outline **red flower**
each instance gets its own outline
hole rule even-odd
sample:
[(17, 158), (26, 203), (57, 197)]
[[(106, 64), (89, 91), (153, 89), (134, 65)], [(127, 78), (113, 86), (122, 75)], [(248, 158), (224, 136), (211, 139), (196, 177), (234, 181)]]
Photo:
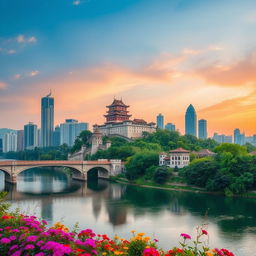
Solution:
[(202, 230), (202, 234), (207, 235), (208, 235), (208, 232), (206, 230)]

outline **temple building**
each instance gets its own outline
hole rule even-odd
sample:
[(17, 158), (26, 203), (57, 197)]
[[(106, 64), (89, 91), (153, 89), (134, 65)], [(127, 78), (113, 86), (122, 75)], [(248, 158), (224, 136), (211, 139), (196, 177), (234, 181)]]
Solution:
[(151, 133), (156, 131), (156, 124), (152, 122), (148, 123), (142, 119), (136, 119), (130, 120), (131, 114), (130, 116), (128, 109), (130, 107), (122, 102), (124, 101), (120, 100), (114, 99), (111, 105), (105, 106), (108, 108), (107, 112), (105, 116), (106, 120), (105, 124), (101, 125), (94, 125), (94, 130), (97, 129), (104, 135), (109, 136), (118, 136), (130, 139), (137, 138), (142, 136), (143, 132), (147, 132)]
[(159, 166), (167, 166), (171, 168), (176, 168), (174, 167), (182, 168), (189, 165), (190, 161), (190, 151), (186, 150), (182, 148), (177, 148), (177, 149), (169, 151), (169, 153), (163, 152), (162, 151), (159, 155)]

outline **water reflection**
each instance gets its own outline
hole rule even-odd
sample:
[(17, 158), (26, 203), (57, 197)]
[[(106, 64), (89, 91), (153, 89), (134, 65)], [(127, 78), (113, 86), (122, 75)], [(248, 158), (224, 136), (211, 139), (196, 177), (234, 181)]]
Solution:
[(14, 207), (19, 207), (30, 214), (35, 214), (47, 220), (51, 224), (62, 219), (70, 228), (78, 221), (81, 228), (90, 227), (97, 232), (111, 234), (118, 233), (124, 237), (130, 237), (129, 230), (134, 229), (145, 232), (160, 239), (162, 247), (168, 247), (176, 244), (179, 233), (184, 232), (192, 234), (196, 226), (203, 222), (209, 223), (209, 229), (211, 236), (211, 243), (220, 247), (228, 247), (241, 256), (253, 255), (254, 245), (252, 241), (256, 239), (256, 200), (245, 198), (227, 198), (219, 196), (169, 191), (136, 187), (112, 183), (105, 180), (91, 180), (86, 183), (72, 180), (69, 173), (59, 169), (38, 169), (26, 171), (19, 175), (17, 185), (13, 186), (4, 183), (4, 175), (0, 172), (0, 190), (9, 191), (9, 199)]

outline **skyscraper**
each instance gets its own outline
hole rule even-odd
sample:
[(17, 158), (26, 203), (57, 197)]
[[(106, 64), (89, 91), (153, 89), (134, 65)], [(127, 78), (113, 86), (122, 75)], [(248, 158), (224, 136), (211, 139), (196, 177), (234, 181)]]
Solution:
[(60, 146), (61, 145), (60, 142), (60, 126), (56, 126), (53, 134), (53, 146), (56, 147)]
[(48, 147), (53, 145), (53, 140), (54, 120), (54, 99), (55, 98), (51, 97), (51, 93), (45, 97), (44, 96), (41, 100), (41, 139), (42, 147)]
[(24, 150), (24, 130), (18, 130), (17, 133), (17, 151), (21, 151)]
[(7, 133), (5, 133), (3, 140), (3, 152), (5, 153), (11, 151), (17, 151), (17, 132), (12, 132), (14, 131)]
[(164, 129), (164, 116), (160, 113), (157, 117), (157, 128)]
[(207, 139), (208, 135), (207, 137), (207, 121), (203, 119), (202, 119), (198, 121), (198, 135), (199, 139)]
[(65, 121), (67, 122), (60, 124), (60, 145), (65, 144), (66, 144), (69, 146), (73, 146), (76, 138), (83, 130), (87, 130), (88, 128), (88, 123), (78, 123), (78, 121), (74, 119), (66, 119)]
[(37, 125), (36, 125), (31, 122), (30, 122), (26, 125), (24, 125), (24, 145), (25, 149), (33, 149), (37, 146), (38, 146), (38, 137)]
[(185, 134), (188, 135), (192, 135), (196, 137), (197, 135), (197, 117), (196, 112), (192, 104), (190, 104), (186, 111), (185, 118)]
[(176, 131), (176, 126), (175, 125), (171, 123), (167, 123), (165, 126), (165, 129), (171, 131)]

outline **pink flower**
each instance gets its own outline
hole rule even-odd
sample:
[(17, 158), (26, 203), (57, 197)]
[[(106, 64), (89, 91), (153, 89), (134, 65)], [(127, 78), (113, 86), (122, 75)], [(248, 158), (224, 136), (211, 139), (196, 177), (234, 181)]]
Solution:
[(159, 256), (160, 255), (158, 251), (154, 248), (146, 248), (143, 252), (143, 256)]
[(181, 233), (180, 236), (181, 236), (185, 239), (191, 239), (191, 236), (185, 233)]

